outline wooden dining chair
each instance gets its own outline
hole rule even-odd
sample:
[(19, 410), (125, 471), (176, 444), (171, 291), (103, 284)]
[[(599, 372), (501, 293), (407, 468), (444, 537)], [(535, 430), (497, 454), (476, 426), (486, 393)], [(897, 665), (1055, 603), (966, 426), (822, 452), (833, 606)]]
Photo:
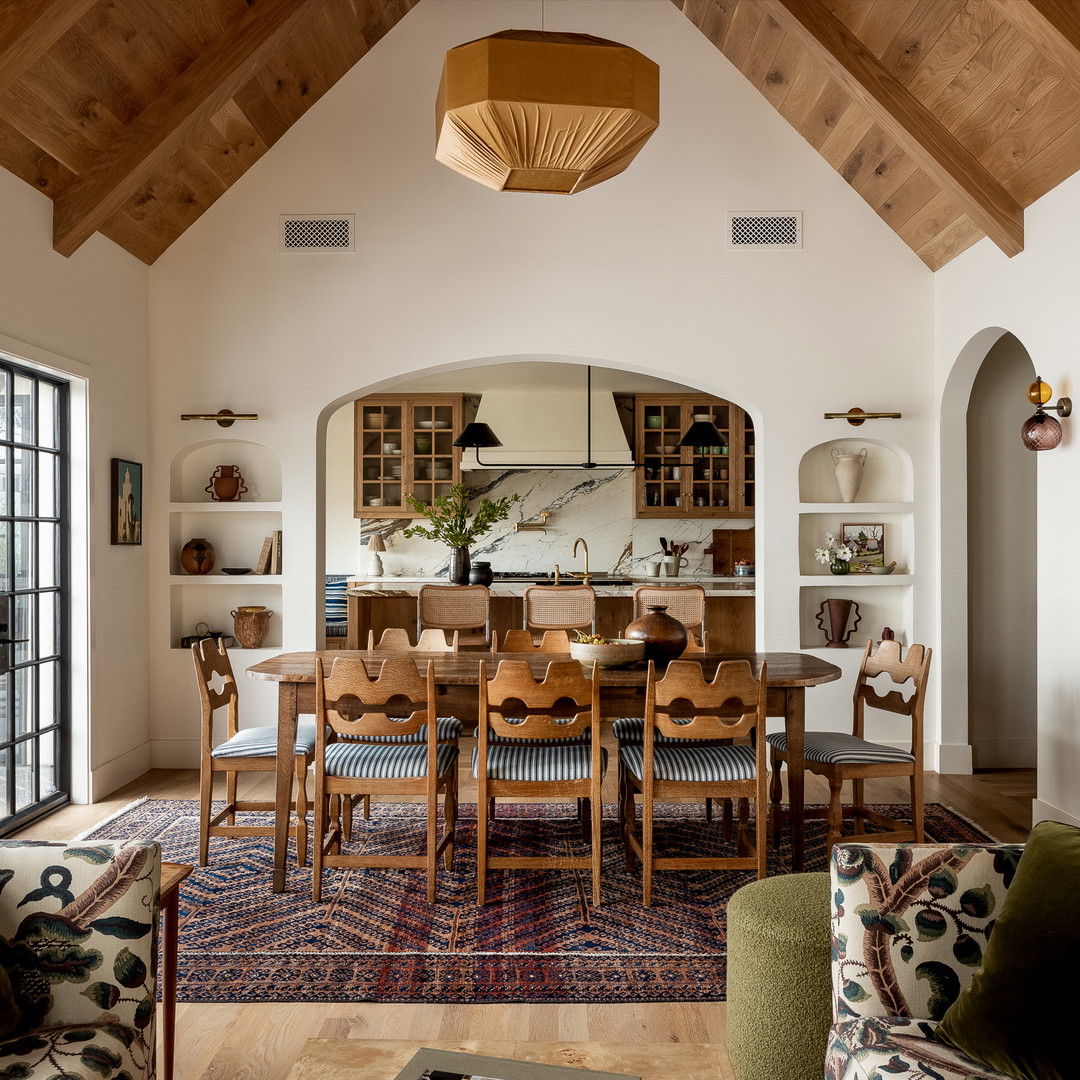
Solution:
[[(923, 761), (923, 711), (932, 654), (932, 649), (913, 643), (904, 658), (898, 641), (882, 640), (875, 649), (873, 640), (866, 644), (853, 694), (852, 733), (807, 731), (804, 738), (804, 769), (827, 778), (830, 788), (830, 803), (825, 811), (803, 811), (805, 817), (826, 816), (828, 823), (828, 854), (841, 838), (843, 818), (853, 818), (855, 835), (863, 833), (863, 821), (868, 821), (886, 831), (873, 834), (875, 843), (879, 836), (889, 843), (907, 840), (922, 844), (924, 837)], [(882, 777), (909, 777), (911, 822), (881, 814), (865, 804), (864, 780)], [(908, 749), (865, 739), (865, 715), (867, 706), (907, 718), (900, 740), (908, 744)], [(782, 788), (779, 768), (788, 761), (786, 732), (778, 732), (768, 735), (772, 758), (771, 802), (774, 827), (781, 819)], [(842, 806), (842, 785), (847, 779), (852, 782), (852, 805)], [(903, 690), (904, 684), (910, 684), (906, 696)]]
[(427, 627), (458, 632), (459, 646), (486, 647), (490, 638), (489, 591), (484, 585), (420, 585), (417, 597), (417, 634), (419, 638)]
[[(766, 663), (756, 679), (747, 660), (722, 661), (712, 681), (707, 681), (698, 662), (675, 660), (659, 678), (652, 660), (648, 665), (644, 742), (619, 744), (620, 821), (628, 870), (632, 869), (635, 855), (642, 861), (643, 905), (651, 906), (654, 869), (755, 869), (759, 879), (766, 875), (766, 816), (767, 798), (765, 741)], [(750, 846), (748, 823), (740, 821), (735, 856), (655, 855), (654, 807), (657, 802), (709, 798), (748, 799), (755, 802), (754, 845)], [(636, 795), (641, 794), (641, 833), (637, 833)], [(730, 740), (750, 737), (751, 745)]]
[(510, 629), (500, 638), (497, 633), (493, 634), (492, 652), (524, 653), (536, 655), (551, 653), (569, 654), (570, 640), (568, 633), (564, 630), (549, 630), (544, 632), (540, 641), (535, 641), (531, 631), (523, 629)]
[(407, 630), (398, 626), (384, 629), (377, 644), (375, 644), (374, 631), (369, 629), (367, 640), (367, 651), (424, 652), (436, 653), (441, 652), (457, 654), (459, 645), (458, 631), (452, 631), (449, 638), (444, 630), (432, 628), (422, 630), (418, 636), (417, 642), (414, 646)]
[(646, 615), (650, 606), (666, 606), (666, 614), (682, 622), (697, 642), (704, 644), (705, 590), (701, 584), (661, 585), (641, 584), (633, 589), (634, 620)]
[[(201, 706), (200, 757), (199, 864), (206, 867), (209, 860), (209, 837), (274, 836), (274, 826), (238, 825), (235, 817), (240, 811), (275, 811), (275, 801), (238, 800), (238, 775), (252, 772), (275, 773), (277, 768), (277, 724), (239, 728), (238, 690), (228, 652), (220, 639), (204, 638), (191, 646)], [(315, 752), (316, 735), (314, 721), (298, 723), (295, 745), (296, 794), (291, 809), (296, 815), (295, 824), (290, 824), (289, 835), (295, 837), (298, 864), (305, 867), (307, 850), (307, 772)], [(216, 774), (225, 774), (225, 808), (212, 815), (213, 782)], [(214, 730), (215, 713), (225, 709), (224, 739), (215, 743)]]
[[(435, 902), (437, 859), (443, 854), (447, 871), (452, 869), (457, 803), (457, 746), (438, 741), (434, 724), (435, 685), (432, 664), (428, 660), (423, 673), (411, 657), (382, 660), (377, 676), (371, 678), (364, 659), (336, 658), (328, 672), (321, 656), (316, 663), (315, 831), (313, 879), (313, 901), (321, 901), (323, 867), (426, 867), (428, 902)], [(427, 831), (424, 854), (342, 853), (343, 833), (330, 811), (330, 799), (336, 795), (343, 801), (353, 794), (377, 794), (426, 797)], [(444, 833), (438, 836), (438, 795), (443, 795)], [(399, 741), (402, 736), (414, 738), (422, 733), (424, 742)]]
[(548, 630), (562, 630), (567, 631), (579, 629), (595, 633), (596, 594), (591, 585), (582, 584), (566, 586), (528, 585), (523, 592), (523, 628), (537, 635)]
[[(601, 842), (601, 785), (608, 757), (600, 742), (599, 676), (595, 663), (588, 679), (578, 661), (551, 661), (540, 681), (535, 680), (527, 661), (501, 660), (493, 678), (488, 678), (483, 662), (479, 667), (479, 720), (472, 772), (478, 783), (477, 812), (477, 902), (484, 905), (487, 870), (544, 867), (591, 870), (593, 905), (600, 904)], [(591, 848), (589, 856), (569, 856), (564, 854), (519, 856), (491, 855), (489, 851), (489, 800), (500, 797), (546, 801), (588, 800)], [(587, 730), (590, 740), (584, 745), (578, 739)]]

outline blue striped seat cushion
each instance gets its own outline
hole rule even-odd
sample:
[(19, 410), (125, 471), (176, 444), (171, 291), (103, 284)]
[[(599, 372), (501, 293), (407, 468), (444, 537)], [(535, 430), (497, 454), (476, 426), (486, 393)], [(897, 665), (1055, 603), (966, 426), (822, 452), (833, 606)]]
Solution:
[[(346, 741), (360, 741), (375, 744), (399, 744), (426, 743), (427, 737), (427, 728), (424, 724), (418, 731), (401, 735), (384, 735), (374, 736), (339, 734), (339, 739)], [(436, 737), (438, 742), (454, 742), (461, 736), (462, 722), (457, 717), (438, 717), (436, 721)]]
[[(612, 730), (620, 743), (644, 743), (644, 717), (625, 717), (617, 720), (612, 724)], [(686, 741), (675, 737), (669, 736), (657, 731), (655, 737), (655, 743), (669, 743), (677, 745), (684, 745)], [(672, 722), (677, 725), (690, 723), (690, 718), (672, 718)]]
[[(913, 763), (915, 759), (909, 751), (864, 740), (850, 734), (838, 732), (807, 732), (805, 737), (804, 760), (827, 764)], [(785, 731), (767, 735), (767, 741), (781, 751), (787, 751), (787, 740)]]
[[(421, 778), (427, 775), (427, 747), (423, 744), (378, 744), (341, 741), (326, 746), (325, 769), (328, 776), (356, 778), (391, 779)], [(457, 746), (439, 744), (437, 748), (437, 769), (440, 776), (456, 761), (458, 754)]]
[[(241, 729), (235, 736), (212, 749), (211, 756), (215, 758), (250, 757), (275, 757), (277, 750), (277, 726), (260, 726)], [(298, 721), (295, 748), (296, 754), (314, 754), (316, 740), (315, 721)]]
[(326, 637), (346, 637), (348, 629), (347, 602), (347, 588), (348, 574), (326, 574), (325, 579), (325, 619)]
[[(755, 748), (744, 744), (733, 745), (665, 746), (654, 746), (654, 777), (659, 780), (713, 782), (754, 779), (756, 772)], [(621, 744), (619, 751), (620, 762), (638, 779), (642, 780), (644, 749), (641, 744)]]
[[(564, 739), (561, 746), (531, 746), (520, 740), (513, 745), (506, 743), (488, 746), (487, 774), (490, 779), (540, 781), (581, 780), (590, 777), (591, 746)], [(472, 775), (477, 777), (478, 747), (474, 747), (472, 754)], [(601, 748), (601, 775), (607, 770), (607, 751)]]
[[(543, 747), (565, 745), (568, 740), (540, 738), (517, 739), (511, 736), (505, 736), (497, 734), (489, 729), (489, 743), (522, 745)], [(569, 738), (569, 743), (589, 745), (592, 740), (587, 728), (583, 733)], [(524, 723), (525, 717), (507, 718), (505, 722), (511, 725), (519, 725)]]

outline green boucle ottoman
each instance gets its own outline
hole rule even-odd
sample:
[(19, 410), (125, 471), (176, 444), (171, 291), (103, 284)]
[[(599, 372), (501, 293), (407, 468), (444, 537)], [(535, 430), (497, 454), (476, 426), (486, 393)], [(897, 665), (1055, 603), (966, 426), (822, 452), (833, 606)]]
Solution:
[(822, 1080), (827, 1043), (832, 1020), (831, 979), (830, 881), (826, 872), (783, 875), (754, 882), (735, 891), (727, 906), (727, 1004), (729, 1056), (736, 1080)]

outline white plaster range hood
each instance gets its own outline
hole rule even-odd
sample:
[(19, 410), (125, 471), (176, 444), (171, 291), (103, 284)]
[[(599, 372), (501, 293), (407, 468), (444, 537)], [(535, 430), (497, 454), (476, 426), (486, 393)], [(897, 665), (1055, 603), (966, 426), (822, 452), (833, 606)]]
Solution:
[(481, 396), (475, 422), (486, 424), (502, 442), (502, 446), (485, 448), (479, 453), (484, 464), (477, 464), (477, 452), (473, 449), (462, 450), (461, 465), (463, 470), (581, 466), (588, 461), (597, 466), (633, 466), (633, 457), (611, 393), (562, 390), (487, 390)]

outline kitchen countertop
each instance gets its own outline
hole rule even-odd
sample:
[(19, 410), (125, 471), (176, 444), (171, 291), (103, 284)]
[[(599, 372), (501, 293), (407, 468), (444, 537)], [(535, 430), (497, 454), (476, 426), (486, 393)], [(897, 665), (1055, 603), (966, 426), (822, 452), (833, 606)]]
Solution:
[[(723, 577), (692, 575), (673, 578), (597, 574), (596, 577), (627, 576), (631, 584), (615, 586), (594, 586), (598, 598), (630, 598), (636, 585), (675, 586), (682, 584), (702, 584), (707, 597), (727, 597), (736, 596), (751, 597), (755, 595), (755, 577)], [(347, 593), (361, 597), (414, 597), (422, 584), (448, 584), (445, 577), (413, 577), (395, 576), (349, 580)], [(492, 597), (521, 597), (526, 587), (533, 584), (551, 584), (551, 581), (524, 581), (511, 579), (495, 581), (488, 589)], [(563, 577), (562, 583), (572, 583), (570, 579)]]

